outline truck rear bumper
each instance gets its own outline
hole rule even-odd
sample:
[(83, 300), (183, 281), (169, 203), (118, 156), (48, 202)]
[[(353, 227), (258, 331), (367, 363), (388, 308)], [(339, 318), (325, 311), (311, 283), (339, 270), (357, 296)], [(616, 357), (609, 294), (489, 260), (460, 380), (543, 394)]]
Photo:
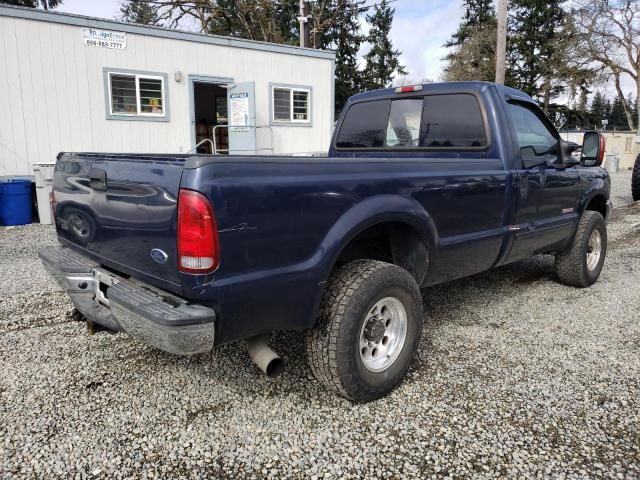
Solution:
[(171, 294), (142, 283), (129, 280), (101, 268), (97, 262), (64, 246), (56, 246), (40, 249), (38, 254), (46, 269), (69, 295), (76, 308), (89, 320), (116, 331), (123, 331), (149, 345), (174, 354), (189, 355), (211, 351), (214, 345), (215, 335), (215, 311), (209, 307), (189, 304), (184, 300)]

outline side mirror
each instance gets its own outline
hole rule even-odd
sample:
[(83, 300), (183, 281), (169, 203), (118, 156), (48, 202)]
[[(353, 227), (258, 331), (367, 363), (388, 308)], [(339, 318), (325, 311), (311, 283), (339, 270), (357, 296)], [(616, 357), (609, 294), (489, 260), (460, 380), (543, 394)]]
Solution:
[(595, 131), (589, 131), (584, 133), (581, 158), (581, 166), (590, 167), (600, 166), (603, 162), (605, 150), (605, 140), (603, 135)]

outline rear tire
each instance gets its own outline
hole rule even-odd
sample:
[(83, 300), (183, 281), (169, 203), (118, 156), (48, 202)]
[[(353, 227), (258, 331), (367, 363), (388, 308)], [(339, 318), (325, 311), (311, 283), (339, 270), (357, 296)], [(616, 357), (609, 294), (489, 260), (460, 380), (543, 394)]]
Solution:
[(307, 334), (306, 343), (309, 364), (316, 378), (328, 388), (353, 401), (364, 402), (373, 400), (384, 396), (401, 382), (415, 354), (421, 337), (423, 321), (422, 298), (417, 283), (407, 271), (395, 265), (373, 260), (356, 260), (335, 271), (331, 276), (323, 296), (318, 324)]
[(591, 211), (585, 211), (582, 215), (570, 250), (556, 255), (555, 262), (555, 270), (560, 281), (565, 284), (581, 288), (585, 288), (595, 283), (599, 276), (603, 267), (606, 255), (607, 245), (607, 232), (605, 220), (599, 212)]
[(632, 173), (631, 186), (632, 193), (632, 197), (634, 201), (640, 201), (640, 153), (636, 159)]

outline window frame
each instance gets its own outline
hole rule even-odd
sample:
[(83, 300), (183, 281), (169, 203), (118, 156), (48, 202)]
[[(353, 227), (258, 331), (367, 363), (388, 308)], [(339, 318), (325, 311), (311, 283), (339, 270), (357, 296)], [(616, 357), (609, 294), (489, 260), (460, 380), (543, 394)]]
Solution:
[[(141, 71), (137, 70), (112, 68), (104, 67), (103, 71), (105, 90), (105, 112), (107, 120), (160, 121), (168, 122), (170, 119), (169, 111), (168, 78), (168, 73)], [(113, 112), (112, 95), (112, 76), (135, 76), (136, 100), (137, 113)], [(162, 107), (164, 112), (160, 113), (142, 112), (141, 108), (140, 87), (140, 79), (144, 79), (161, 80)]]
[[(285, 84), (277, 83), (269, 83), (269, 124), (272, 126), (287, 126), (310, 127), (313, 125), (312, 115), (313, 111), (312, 104), (313, 95), (311, 86)], [(285, 90), (289, 90), (290, 108), (290, 115), (288, 120), (275, 120), (275, 101), (274, 97), (276, 89)], [(294, 92), (303, 92), (307, 93), (307, 120), (298, 120), (294, 119), (294, 109), (293, 98)]]
[(449, 90), (440, 92), (427, 92), (423, 91), (416, 94), (396, 94), (365, 99), (353, 102), (348, 105), (348, 110), (341, 117), (339, 122), (336, 126), (337, 133), (342, 129), (342, 125), (349, 111), (353, 106), (361, 103), (379, 101), (387, 102), (387, 123), (389, 117), (392, 101), (406, 99), (419, 99), (423, 100), (422, 115), (425, 113), (424, 106), (424, 98), (428, 96), (445, 95), (470, 95), (474, 97), (478, 105), (482, 121), (485, 139), (485, 143), (481, 146), (459, 147), (454, 146), (426, 147), (421, 146), (413, 147), (371, 147), (367, 148), (341, 147), (337, 147), (337, 139), (339, 135), (335, 135), (331, 147), (337, 151), (354, 151), (401, 152), (405, 153), (410, 152), (435, 152), (448, 151), (471, 152), (484, 152), (491, 148), (492, 144), (492, 137), (485, 105), (482, 97), (479, 92), (472, 90)]

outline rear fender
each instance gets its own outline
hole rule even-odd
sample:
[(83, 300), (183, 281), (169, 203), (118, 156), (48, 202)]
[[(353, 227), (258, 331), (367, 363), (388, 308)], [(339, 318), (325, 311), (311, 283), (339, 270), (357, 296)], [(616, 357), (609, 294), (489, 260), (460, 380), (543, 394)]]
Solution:
[(320, 245), (319, 252), (323, 252), (321, 256), (323, 260), (319, 267), (319, 282), (326, 282), (341, 252), (358, 234), (371, 227), (380, 224), (390, 222), (398, 222), (408, 224), (416, 230), (430, 250), (438, 243), (438, 234), (434, 221), (424, 208), (416, 200), (399, 195), (381, 195), (371, 197), (355, 205), (341, 216), (330, 229)]

